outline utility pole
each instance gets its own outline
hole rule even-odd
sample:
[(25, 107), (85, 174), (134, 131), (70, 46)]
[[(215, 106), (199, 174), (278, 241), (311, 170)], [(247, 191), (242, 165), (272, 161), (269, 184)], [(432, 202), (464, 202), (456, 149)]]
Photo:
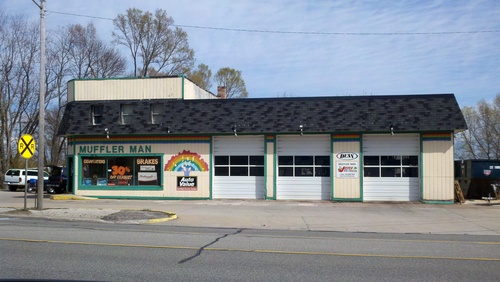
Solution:
[(39, 116), (39, 124), (38, 157), (38, 170), (37, 193), (37, 209), (42, 211), (43, 207), (44, 183), (44, 162), (45, 154), (44, 141), (45, 109), (45, 61), (46, 57), (45, 44), (45, 0), (40, 0), (40, 4), (32, 0), (40, 9), (40, 77)]

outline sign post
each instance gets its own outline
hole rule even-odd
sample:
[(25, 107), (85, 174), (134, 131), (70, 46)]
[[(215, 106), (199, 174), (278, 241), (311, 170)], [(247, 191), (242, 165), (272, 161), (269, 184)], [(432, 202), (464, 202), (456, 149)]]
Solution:
[(25, 158), (25, 176), (24, 203), (24, 209), (27, 209), (27, 196), (28, 174), (28, 159), (30, 159), (34, 154), (36, 148), (36, 144), (34, 139), (31, 135), (27, 134), (26, 134), (22, 136), (18, 142), (18, 151), (20, 155), (24, 158)]

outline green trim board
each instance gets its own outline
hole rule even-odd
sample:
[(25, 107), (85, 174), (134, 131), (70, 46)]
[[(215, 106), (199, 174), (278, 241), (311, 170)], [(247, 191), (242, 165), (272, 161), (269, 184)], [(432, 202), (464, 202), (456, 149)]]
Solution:
[(359, 179), (360, 198), (351, 198), (357, 201), (358, 200), (362, 201), (363, 195), (363, 182), (362, 178), (363, 173), (362, 148), (362, 133), (335, 133), (331, 135), (331, 149), (330, 147), (331, 155), (331, 187), (332, 185), (331, 192), (331, 199), (335, 199), (334, 197), (335, 189), (334, 184), (336, 177), (335, 156), (334, 158), (335, 152), (335, 144), (342, 143), (347, 143), (358, 142), (359, 146), (358, 150), (359, 154)]
[(423, 170), (424, 164), (424, 159), (423, 146), (423, 142), (422, 133), (420, 133), (420, 155), (419, 174), (419, 179), (420, 193), (419, 197), (420, 201), (423, 201), (424, 189), (423, 181), (424, 179), (424, 172), (423, 174), (424, 168)]
[(364, 189), (363, 190), (364, 180), (364, 170), (363, 166), (364, 164), (363, 159), (364, 155), (363, 148), (363, 140), (362, 135), (359, 141), (359, 149), (360, 155), (359, 153), (360, 163), (359, 167), (360, 187), (360, 199), (363, 203), (364, 199), (364, 193), (363, 195)]
[[(162, 191), (164, 190), (162, 186), (110, 186), (84, 185), (80, 184), (78, 190), (85, 191), (93, 190), (100, 191)], [(84, 187), (86, 188), (81, 188)]]
[(263, 197), (267, 200), (276, 200), (276, 146), (276, 136), (274, 135), (265, 135), (264, 148), (264, 154), (267, 158), (268, 151), (267, 150), (267, 144), (272, 143), (273, 145), (272, 167), (273, 175), (272, 187), (273, 191), (273, 196), (268, 198), (267, 193), (268, 190), (267, 171), (269, 163), (267, 161), (265, 162), (264, 173), (264, 189), (265, 197)]
[(330, 185), (331, 183), (330, 192), (331, 192), (330, 199), (334, 199), (334, 191), (335, 174), (335, 167), (334, 148), (334, 142), (335, 142), (333, 138), (333, 133), (330, 137)]
[(266, 199), (268, 198), (267, 193), (268, 181), (267, 180), (267, 169), (268, 165), (267, 156), (267, 145), (268, 141), (267, 140), (267, 135), (264, 139), (264, 176), (264, 199)]
[(151, 79), (155, 79), (174, 78), (178, 78), (182, 76), (180, 75), (173, 75), (169, 76), (155, 76), (149, 77), (151, 76), (141, 77), (134, 76), (122, 77), (114, 77), (94, 78), (77, 78), (69, 80), (69, 82), (80, 81), (91, 81), (110, 80), (136, 80)]
[(212, 136), (210, 137), (209, 159), (210, 157), (209, 164), (210, 169), (209, 174), (209, 195), (208, 199), (212, 200), (213, 198), (213, 175), (214, 171), (213, 154), (213, 140), (214, 136)]
[(155, 135), (148, 136), (141, 137), (129, 136), (111, 136), (108, 138), (105, 136), (96, 136), (76, 137), (74, 141), (74, 145), (96, 144), (100, 144), (104, 143), (109, 144), (168, 144), (191, 143), (210, 143), (212, 137), (204, 135), (196, 136), (177, 136)]
[(139, 196), (111, 196), (91, 195), (75, 195), (77, 196), (81, 196), (94, 198), (101, 199), (121, 199), (142, 200), (210, 200), (209, 198), (203, 197), (153, 197), (147, 196), (143, 197)]
[(72, 85), (72, 96), (73, 100), (71, 101), (75, 101), (76, 97), (75, 82), (74, 80), (71, 81)]
[(273, 148), (274, 152), (273, 153), (273, 195), (272, 199), (277, 200), (277, 152), (276, 135), (274, 135), (274, 139)]
[(455, 203), (454, 200), (421, 200), (420, 202), (424, 203), (425, 204), (440, 204), (453, 205)]
[(332, 198), (331, 201), (338, 202), (362, 202), (362, 199), (360, 198)]
[(437, 132), (429, 133), (425, 132), (427, 133), (421, 133), (421, 137), (422, 141), (451, 141), (452, 139), (452, 132)]
[(332, 134), (331, 137), (332, 141), (335, 142), (358, 142), (362, 137), (362, 135), (357, 133), (351, 133), (349, 134)]

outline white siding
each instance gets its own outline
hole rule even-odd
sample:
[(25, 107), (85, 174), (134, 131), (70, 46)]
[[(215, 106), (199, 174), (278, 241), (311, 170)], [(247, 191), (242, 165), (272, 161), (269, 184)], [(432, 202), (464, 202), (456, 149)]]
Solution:
[(217, 99), (217, 97), (213, 94), (199, 87), (191, 81), (187, 79), (184, 79), (184, 99)]
[[(331, 177), (292, 177), (278, 176), (277, 187), (277, 199), (286, 200), (330, 200), (331, 181)], [(330, 135), (306, 135), (302, 136), (298, 135), (288, 136), (277, 136), (277, 151), (278, 157), (287, 155), (300, 156), (330, 156)]]
[[(363, 201), (418, 201), (420, 197), (420, 184), (419, 177), (363, 177)], [(408, 155), (419, 156), (420, 148), (420, 140), (418, 134), (400, 134), (392, 135), (387, 134), (383, 135), (363, 135), (363, 156), (375, 156), (384, 155), (388, 156), (395, 155)], [(418, 161), (420, 166), (421, 161)]]
[[(264, 177), (256, 176), (214, 176), (213, 181), (213, 194), (212, 198), (217, 199), (264, 199)], [(257, 155), (264, 156), (264, 136), (221, 136), (219, 137), (214, 137), (213, 143), (214, 151), (214, 156), (221, 155), (242, 155), (255, 156)]]

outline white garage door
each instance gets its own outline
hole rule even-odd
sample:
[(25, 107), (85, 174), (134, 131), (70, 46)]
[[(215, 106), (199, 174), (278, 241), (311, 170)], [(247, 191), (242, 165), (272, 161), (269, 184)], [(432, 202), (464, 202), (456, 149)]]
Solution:
[(419, 162), (420, 143), (418, 134), (402, 134), (390, 135), (363, 135), (363, 201), (418, 201), (420, 193), (419, 176)]
[(277, 194), (277, 199), (306, 200), (329, 200), (331, 187), (330, 174), (330, 140), (329, 135), (312, 135), (306, 136), (295, 135), (291, 136), (277, 136), (278, 171)]
[(264, 199), (264, 136), (224, 136), (222, 137), (214, 137), (213, 143), (214, 149), (213, 199)]

